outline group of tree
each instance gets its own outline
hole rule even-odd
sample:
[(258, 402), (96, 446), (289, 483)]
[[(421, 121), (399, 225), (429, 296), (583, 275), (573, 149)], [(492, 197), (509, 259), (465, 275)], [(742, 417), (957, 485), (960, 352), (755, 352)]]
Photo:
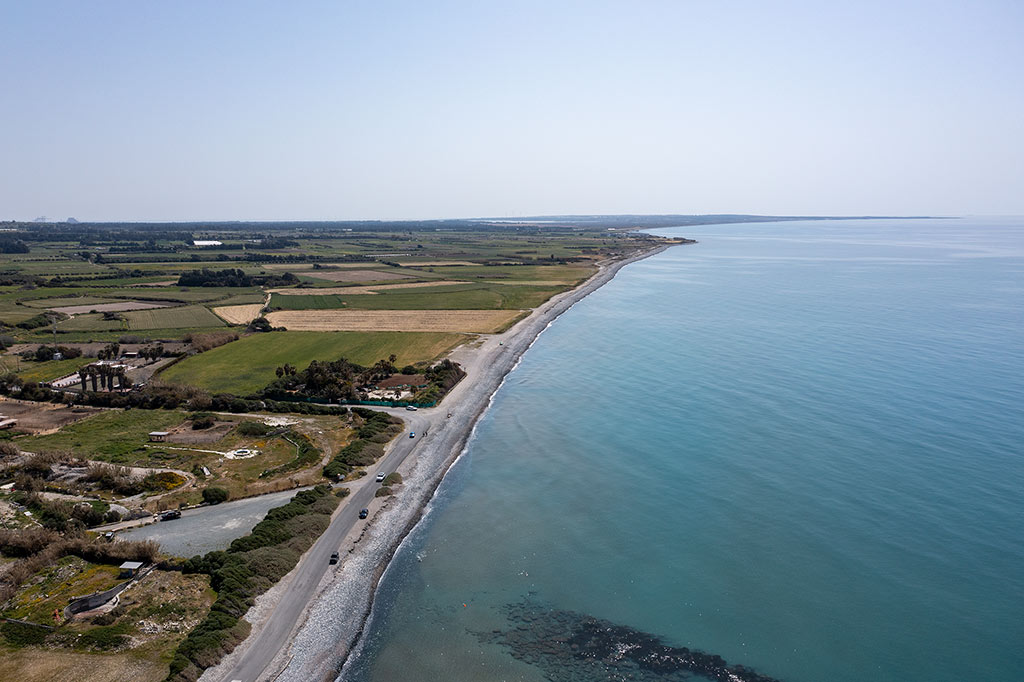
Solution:
[(0, 236), (0, 253), (8, 254), (29, 253), (31, 248), (23, 241), (17, 237), (5, 235), (6, 236)]
[(131, 387), (131, 383), (126, 374), (127, 369), (123, 366), (95, 363), (80, 368), (78, 374), (83, 394), (88, 390), (87, 381), (91, 381), (93, 392), (98, 391), (97, 381), (104, 391), (122, 390)]
[(52, 361), (59, 352), (64, 359), (73, 359), (81, 356), (82, 352), (79, 348), (60, 345), (55, 347), (48, 345), (42, 345), (34, 350), (27, 350), (21, 353), (22, 359), (40, 362)]
[(179, 277), (178, 286), (201, 287), (242, 287), (265, 286), (287, 286), (296, 284), (299, 280), (294, 274), (287, 272), (280, 274), (250, 275), (239, 269), (230, 268), (219, 270), (204, 268), (200, 270), (192, 270), (182, 273)]

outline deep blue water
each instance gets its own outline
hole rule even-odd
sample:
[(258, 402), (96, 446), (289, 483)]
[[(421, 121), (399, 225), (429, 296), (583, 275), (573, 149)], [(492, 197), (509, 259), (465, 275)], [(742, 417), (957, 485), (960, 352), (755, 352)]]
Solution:
[[(787, 682), (1019, 680), (1024, 662), (1024, 219), (963, 220), (811, 222), (710, 226), (662, 231), (701, 240), (624, 268), (612, 282), (581, 302), (548, 329), (505, 381), (464, 456), (445, 480), (428, 515), (403, 546), (383, 582), (365, 648), (345, 674), (351, 680), (562, 680), (547, 667), (514, 659), (509, 648), (479, 635), (512, 627), (504, 606), (522, 601), (592, 616), (657, 636), (667, 644), (701, 649)], [(581, 668), (578, 679), (601, 679)]]

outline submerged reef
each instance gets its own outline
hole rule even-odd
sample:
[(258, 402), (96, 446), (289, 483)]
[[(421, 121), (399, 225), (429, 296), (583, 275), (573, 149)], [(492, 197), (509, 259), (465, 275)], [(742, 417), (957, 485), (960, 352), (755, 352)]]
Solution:
[(476, 634), (481, 641), (505, 646), (514, 658), (540, 668), (550, 682), (584, 682), (605, 681), (662, 682), (698, 678), (726, 682), (780, 682), (741, 665), (729, 665), (722, 657), (689, 648), (668, 646), (654, 635), (571, 611), (555, 609), (547, 605), (526, 599), (504, 607), (510, 625), (509, 629)]

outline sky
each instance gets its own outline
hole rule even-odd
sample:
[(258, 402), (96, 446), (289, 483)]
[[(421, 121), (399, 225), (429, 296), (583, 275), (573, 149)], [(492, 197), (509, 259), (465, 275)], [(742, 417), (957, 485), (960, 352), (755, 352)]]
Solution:
[(847, 2), (595, 0), (245, 2), (0, 1), (0, 219), (102, 220), (335, 220), (634, 213), (748, 213), (782, 215), (917, 215), (1024, 214), (1024, 2), (1017, 0)]

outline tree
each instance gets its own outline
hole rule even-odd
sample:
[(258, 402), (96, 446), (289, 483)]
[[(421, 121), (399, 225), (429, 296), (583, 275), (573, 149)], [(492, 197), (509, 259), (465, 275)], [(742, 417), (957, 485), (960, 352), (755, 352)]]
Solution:
[(202, 492), (203, 501), (209, 504), (218, 504), (225, 501), (229, 498), (229, 494), (227, 490), (219, 487), (207, 487)]

